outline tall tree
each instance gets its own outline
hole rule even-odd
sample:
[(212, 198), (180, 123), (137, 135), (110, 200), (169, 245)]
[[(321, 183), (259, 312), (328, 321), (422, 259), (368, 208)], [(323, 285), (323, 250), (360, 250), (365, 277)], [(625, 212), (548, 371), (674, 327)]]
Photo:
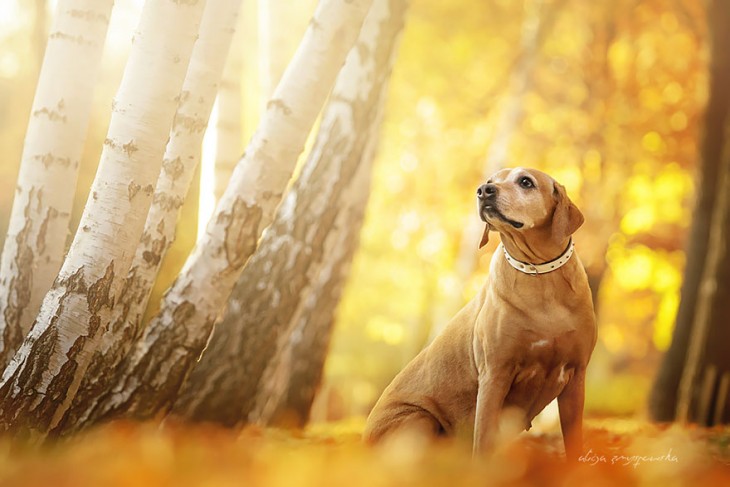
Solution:
[(706, 110), (704, 133), (700, 157), (701, 161), (696, 183), (697, 200), (692, 220), (680, 303), (671, 344), (664, 356), (651, 392), (649, 402), (649, 413), (655, 421), (672, 421), (676, 417), (679, 386), (687, 358), (688, 347), (698, 306), (698, 298), (703, 272), (707, 264), (713, 210), (716, 206), (722, 165), (723, 149), (727, 143), (727, 122), (730, 105), (730, 58), (725, 50), (730, 43), (730, 5), (726, 2), (717, 0), (710, 2), (708, 13), (711, 41), (710, 92)]
[[(730, 356), (727, 352), (727, 345), (730, 341), (730, 253), (730, 138), (727, 134), (720, 168), (718, 193), (712, 217), (708, 251), (698, 294), (692, 329), (687, 350), (687, 356), (680, 383), (677, 410), (677, 418), (684, 421), (688, 420), (708, 426), (730, 422)], [(730, 22), (730, 8), (726, 7), (722, 13), (726, 22)], [(725, 134), (730, 133), (730, 120), (725, 121)]]
[[(254, 406), (264, 371), (276, 353), (278, 340), (287, 341), (287, 332), (325, 335), (325, 352), (330, 320), (321, 320), (305, 331), (298, 320), (309, 307), (322, 305), (324, 314), (333, 310), (338, 297), (327, 292), (339, 292), (338, 275), (351, 257), (356, 238), (338, 246), (338, 240), (347, 235), (356, 237), (368, 188), (367, 183), (382, 101), (406, 7), (404, 0), (376, 0), (366, 20), (357, 42), (339, 76), (322, 119), (317, 139), (300, 176), (287, 194), (274, 222), (264, 237), (258, 251), (247, 265), (229, 301), (227, 313), (212, 337), (206, 353), (193, 371), (176, 404), (176, 413), (193, 419), (214, 421), (229, 425), (245, 422)], [(324, 353), (312, 360), (323, 359)]]
[(112, 313), (110, 333), (103, 335), (99, 349), (94, 352), (90, 365), (81, 383), (80, 389), (59, 428), (65, 430), (83, 427), (88, 416), (109, 386), (114, 377), (113, 372), (127, 354), (140, 334), (142, 321), (156, 277), (166, 254), (175, 239), (175, 229), (184, 200), (189, 190), (200, 158), (203, 135), (208, 122), (234, 31), (241, 2), (237, 0), (207, 0), (201, 22), (198, 38), (193, 49), (163, 160), (162, 167), (143, 232), (130, 269)]
[[(727, 87), (730, 82), (730, 57), (725, 50), (730, 40), (728, 29), (730, 25), (730, 4), (717, 0), (712, 2), (709, 10), (712, 41), (712, 69), (711, 96), (708, 102), (705, 147), (706, 153), (702, 155), (711, 157), (717, 178), (704, 183), (714, 186), (714, 200), (710, 211), (703, 215), (709, 226), (705, 255), (698, 286), (695, 292), (695, 302), (688, 339), (685, 344), (686, 353), (679, 383), (676, 411), (676, 419), (695, 422), (708, 426), (730, 422), (730, 357), (727, 353), (727, 345), (730, 341), (730, 329), (728, 318), (730, 311), (730, 117), (730, 98), (727, 94)], [(712, 141), (713, 152), (709, 154), (709, 146)], [(720, 105), (714, 108), (713, 103)]]
[[(113, 0), (61, 0), (58, 4), (42, 65), (27, 130), (11, 217), (0, 264), (0, 368), (5, 368), (30, 328), (44, 298), (60, 268), (65, 248), (80, 160), (88, 128), (95, 82), (101, 58)], [(38, 17), (46, 15), (39, 10), (42, 4), (36, 3)]]
[(46, 45), (48, 40), (48, 0), (35, 0), (34, 3), (35, 11), (33, 27), (33, 48), (36, 54), (37, 69), (39, 73), (42, 68)]
[(293, 2), (286, 0), (258, 0), (258, 4), (259, 76), (262, 102), (266, 104), (274, 92), (282, 76), (294, 53), (306, 26), (305, 22), (310, 16), (315, 4), (314, 0), (300, 0)]
[[(522, 25), (518, 52), (516, 57), (504, 79), (504, 92), (501, 103), (496, 104), (497, 115), (491, 140), (484, 161), (482, 176), (485, 181), (492, 174), (505, 166), (509, 153), (510, 142), (523, 117), (523, 99), (531, 88), (533, 72), (538, 61), (541, 44), (547, 33), (551, 30), (565, 0), (560, 0), (555, 6), (545, 7), (543, 0), (527, 0), (524, 2), (525, 16)], [(455, 283), (465, 283), (476, 267), (478, 255), (474, 250), (483, 230), (483, 223), (471, 214), (465, 220), (455, 264)], [(416, 354), (424, 347), (423, 338), (432, 339), (440, 333), (450, 318), (463, 304), (463, 288), (453, 292), (447, 305), (434, 307), (436, 315), (429, 337), (416, 337), (422, 343), (415, 343), (411, 350)]]
[(217, 113), (218, 117), (216, 123), (217, 135), (214, 180), (214, 191), (215, 201), (220, 200), (230, 179), (232, 173), (243, 151), (242, 108), (241, 82), (243, 59), (243, 36), (241, 30), (243, 22), (239, 19), (230, 51), (228, 55), (218, 91), (217, 104)]
[(616, 232), (620, 221), (620, 199), (624, 182), (629, 176), (628, 171), (631, 166), (624, 145), (617, 152), (608, 142), (611, 134), (622, 129), (611, 112), (611, 107), (622, 105), (614, 99), (621, 94), (611, 69), (609, 51), (616, 38), (616, 4), (607, 2), (599, 6), (590, 5), (587, 17), (593, 33), (590, 44), (586, 47), (584, 59), (581, 68), (585, 75), (585, 84), (589, 94), (579, 108), (593, 120), (587, 133), (577, 143), (582, 144), (585, 155), (594, 150), (599, 156), (599, 162), (590, 168), (584, 159), (583, 166), (584, 174), (594, 174), (584, 178), (581, 189), (584, 204), (582, 208), (586, 218), (581, 237), (583, 243), (581, 257), (586, 270), (596, 312), (599, 304), (599, 292), (607, 267), (605, 258), (611, 235)]
[(188, 372), (203, 351), (213, 326), (245, 264), (256, 249), (259, 236), (270, 223), (306, 139), (349, 49), (353, 45), (372, 0), (323, 0), (319, 5), (300, 47), (268, 105), (260, 126), (235, 170), (230, 183), (209, 223), (205, 233), (199, 240), (180, 274), (163, 299), (160, 312), (153, 318), (140, 342), (134, 348), (118, 373), (118, 382), (94, 412), (95, 418), (110, 417), (121, 414), (139, 418), (147, 418), (164, 413), (171, 407)]
[(112, 115), (98, 170), (74, 240), (57, 278), (44, 300), (34, 325), (17, 353), (4, 372), (0, 389), (0, 422), (4, 429), (33, 430), (43, 434), (55, 427), (69, 407), (110, 319), (112, 307), (117, 299), (141, 236), (162, 162), (162, 157), (205, 2), (192, 0), (185, 2), (164, 1), (146, 2), (118, 93), (112, 108)]
[[(323, 259), (308, 272), (313, 277), (307, 289), (302, 291), (302, 298), (278, 342), (274, 353), (267, 363), (256, 390), (253, 408), (246, 419), (256, 424), (303, 428), (309, 420), (311, 407), (321, 381), (335, 319), (335, 313), (351, 266), (351, 262), (359, 243), (359, 235), (370, 190), (370, 176), (373, 154), (378, 137), (376, 132), (379, 122), (373, 121), (374, 127), (370, 134), (371, 139), (364, 151), (353, 179), (336, 204), (340, 209), (324, 243)], [(257, 322), (251, 326), (261, 326)]]

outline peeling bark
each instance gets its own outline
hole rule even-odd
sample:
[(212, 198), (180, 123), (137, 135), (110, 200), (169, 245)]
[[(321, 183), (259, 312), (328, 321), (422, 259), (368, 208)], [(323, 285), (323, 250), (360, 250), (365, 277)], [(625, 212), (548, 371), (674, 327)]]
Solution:
[[(300, 302), (278, 343), (275, 352), (268, 359), (257, 388), (253, 407), (246, 420), (262, 425), (272, 425), (301, 428), (306, 425), (314, 397), (321, 380), (335, 318), (335, 314), (350, 267), (352, 259), (359, 243), (359, 235), (370, 190), (370, 174), (379, 121), (374, 120), (372, 129), (367, 131), (370, 135), (369, 147), (361, 155), (357, 173), (337, 205), (340, 209), (338, 216), (324, 243), (326, 257), (310, 271), (315, 277), (308, 288), (303, 290)], [(268, 325), (257, 322), (248, 325), (253, 326)], [(392, 13), (391, 23), (399, 14)]]
[[(78, 167), (87, 132), (96, 77), (101, 58), (113, 0), (59, 0), (41, 69), (25, 140), (12, 212), (0, 264), (0, 369), (5, 367), (30, 329), (45, 294), (49, 289), (61, 266), (78, 172)], [(84, 39), (81, 43), (68, 41), (77, 37)]]
[[(230, 183), (216, 209), (203, 236), (196, 245), (179, 276), (164, 296), (158, 315), (153, 318), (144, 335), (120, 370), (119, 381), (111, 391), (108, 398), (94, 414), (100, 418), (122, 415), (139, 418), (149, 418), (166, 412), (175, 400), (177, 391), (194, 363), (203, 351), (213, 326), (246, 262), (255, 249), (257, 239), (270, 223), (309, 132), (349, 49), (353, 43), (372, 0), (322, 0), (315, 14), (319, 28), (310, 27), (274, 95), (277, 105), (268, 109), (247, 150), (235, 170)], [(175, 312), (187, 302), (194, 305), (186, 319), (176, 321)], [(288, 106), (288, 114), (277, 107)]]
[(298, 320), (295, 314), (316, 305), (316, 298), (327, 286), (329, 266), (340, 262), (339, 255), (357, 240), (342, 244), (338, 239), (359, 227), (358, 218), (350, 213), (349, 201), (358, 201), (362, 207), (368, 193), (367, 184), (358, 184), (368, 179), (374, 134), (377, 130), (385, 90), (406, 6), (404, 0), (376, 0), (366, 20), (359, 38), (338, 78), (323, 117), (317, 139), (301, 175), (287, 194), (274, 222), (263, 238), (258, 251), (248, 263), (229, 301), (227, 313), (213, 335), (206, 353), (193, 371), (176, 404), (175, 413), (191, 419), (213, 421), (228, 425), (243, 423), (254, 406), (261, 377), (277, 349), (277, 343)]
[[(113, 372), (131, 349), (141, 330), (141, 322), (162, 261), (175, 238), (176, 225), (182, 204), (190, 188), (199, 160), (204, 127), (209, 119), (228, 50), (231, 44), (241, 2), (226, 0), (208, 0), (203, 13), (199, 35), (192, 52), (189, 64), (162, 164), (162, 168), (143, 233), (111, 320), (111, 331), (103, 338), (99, 350), (95, 352), (76, 399), (58, 429), (64, 433), (84, 426), (114, 379)], [(191, 311), (183, 306), (174, 310), (172, 319), (176, 321)]]
[(29, 430), (44, 435), (56, 426), (69, 408), (87, 368), (107, 329), (112, 310), (140, 238), (152, 198), (152, 190), (159, 174), (166, 140), (175, 109), (175, 97), (180, 91), (205, 1), (194, 1), (184, 6), (166, 2), (146, 2), (136, 36), (118, 93), (100, 163), (77, 233), (57, 279), (45, 297), (36, 321), (19, 350), (5, 370), (0, 387), (0, 430)]

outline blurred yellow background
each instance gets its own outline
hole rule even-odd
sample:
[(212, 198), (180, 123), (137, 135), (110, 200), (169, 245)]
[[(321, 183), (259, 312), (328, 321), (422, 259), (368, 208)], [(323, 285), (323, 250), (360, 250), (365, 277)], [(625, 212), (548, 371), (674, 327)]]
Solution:
[[(683, 248), (692, 210), (700, 124), (707, 96), (707, 37), (703, 2), (661, 0), (594, 2), (531, 0), (516, 3), (508, 0), (413, 0), (391, 84), (365, 225), (338, 317), (322, 388), (313, 412), (315, 421), (365, 415), (387, 383), (482, 285), (496, 241), (477, 251), (475, 191), (490, 169), (500, 165), (537, 167), (560, 180), (586, 216), (586, 223), (576, 236), (576, 245), (596, 292), (600, 340), (588, 371), (587, 414), (641, 414), (660, 353), (668, 347), (678, 303), (684, 262)], [(41, 0), (0, 0), (0, 239), (4, 237), (28, 118), (54, 3)], [(75, 226), (93, 179), (110, 114), (111, 101), (117, 88), (143, 0), (117, 0), (113, 11), (76, 198)], [(259, 13), (255, 2), (245, 0), (236, 50), (240, 58), (242, 147), (254, 130), (265, 99), (257, 47)], [(158, 297), (174, 278), (196, 238), (200, 200), (209, 199), (210, 183), (192, 192), (184, 210), (177, 241), (167, 257), (155, 292)], [(291, 37), (284, 48), (293, 52), (316, 4), (314, 0), (291, 2), (297, 13), (282, 20), (280, 28)], [(215, 161), (214, 148), (206, 150), (206, 161)]]

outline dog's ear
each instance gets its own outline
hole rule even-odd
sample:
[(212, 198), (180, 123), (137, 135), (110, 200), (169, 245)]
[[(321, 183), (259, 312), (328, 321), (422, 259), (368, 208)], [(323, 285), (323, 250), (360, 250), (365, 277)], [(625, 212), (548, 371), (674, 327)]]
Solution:
[(573, 203), (568, 196), (564, 187), (555, 181), (554, 186), (553, 196), (556, 200), (556, 205), (552, 220), (552, 235), (555, 240), (562, 241), (574, 233), (584, 222), (584, 217), (578, 208)]
[(489, 237), (489, 233), (491, 229), (490, 225), (491, 224), (487, 223), (480, 242), (479, 245), (479, 249), (483, 248), (482, 247), (488, 243)]

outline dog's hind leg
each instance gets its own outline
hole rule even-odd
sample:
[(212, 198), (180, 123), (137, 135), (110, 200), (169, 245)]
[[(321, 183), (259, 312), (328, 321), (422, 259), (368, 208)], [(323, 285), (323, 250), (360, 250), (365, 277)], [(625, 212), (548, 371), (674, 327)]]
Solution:
[(378, 443), (387, 438), (404, 435), (423, 438), (424, 439), (437, 439), (435, 438), (446, 436), (446, 431), (443, 426), (434, 415), (422, 408), (409, 408), (406, 410), (394, 411), (390, 414), (380, 414), (375, 418), (369, 418), (363, 437), (365, 442), (371, 444)]

